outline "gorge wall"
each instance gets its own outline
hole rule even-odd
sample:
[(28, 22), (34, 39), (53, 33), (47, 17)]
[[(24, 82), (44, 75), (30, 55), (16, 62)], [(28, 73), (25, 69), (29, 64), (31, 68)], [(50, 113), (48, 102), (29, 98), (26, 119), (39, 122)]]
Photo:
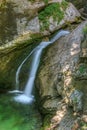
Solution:
[[(43, 57), (41, 61), (42, 61), (39, 69), (36, 81), (36, 87), (39, 92), (39, 105), (41, 112), (47, 115), (53, 114), (54, 115), (52, 119), (51, 120), (51, 124), (50, 128), (53, 130), (71, 130), (73, 127), (73, 125), (76, 120), (78, 116), (76, 117), (72, 115), (74, 114), (70, 114), (69, 107), (72, 106), (74, 112), (78, 112), (76, 113), (83, 111), (84, 114), (87, 115), (87, 85), (86, 87), (87, 81), (87, 39), (84, 38), (83, 28), (84, 28), (87, 23), (87, 21), (81, 24), (67, 36), (64, 37), (59, 39), (56, 43), (47, 48), (43, 54)], [(66, 125), (66, 121), (67, 119), (67, 123)]]
[[(0, 71), (1, 75), (0, 80), (0, 92), (3, 93), (15, 88), (15, 76), (17, 68), (24, 59), (31, 51), (34, 47), (38, 45), (42, 41), (49, 40), (50, 35), (62, 28), (70, 29), (70, 34), (66, 36), (61, 38), (56, 42), (52, 45), (47, 47), (47, 49), (43, 52), (39, 69), (37, 75), (35, 83), (36, 96), (38, 107), (41, 113), (46, 127), (42, 128), (45, 130), (76, 130), (73, 128), (81, 127), (78, 122), (87, 122), (87, 85), (86, 87), (87, 81), (87, 39), (83, 32), (83, 29), (87, 23), (87, 20), (83, 21), (80, 18), (81, 16), (79, 12), (73, 5), (62, 0), (53, 0), (45, 1), (37, 0), (33, 1), (23, 0), (2, 0), (0, 4), (0, 63)], [(21, 71), (20, 77), (20, 89), (24, 90), (23, 89), (27, 80), (29, 69), (30, 61), (29, 59), (23, 67)], [(72, 26), (76, 23), (79, 24), (75, 24), (76, 28)], [(48, 126), (48, 121), (49, 119), (50, 125)], [(78, 1), (79, 5), (80, 8), (80, 1)], [(86, 1), (84, 0), (83, 5)], [(78, 22), (82, 22), (81, 24)], [(82, 0), (81, 3), (82, 5)], [(77, 3), (76, 4), (78, 7)]]

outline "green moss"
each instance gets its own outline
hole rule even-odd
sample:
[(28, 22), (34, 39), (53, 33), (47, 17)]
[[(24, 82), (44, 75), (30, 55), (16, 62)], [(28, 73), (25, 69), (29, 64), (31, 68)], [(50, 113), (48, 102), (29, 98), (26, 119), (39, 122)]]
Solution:
[(38, 33), (37, 34), (33, 35), (35, 34), (31, 34), (30, 38), (31, 37), (30, 43), (35, 43), (39, 42), (40, 43), (43, 37), (44, 36)]
[[(48, 0), (40, 0), (38, 1), (42, 1), (46, 4), (48, 4)], [(30, 0), (28, 1), (34, 2), (37, 0)]]
[(45, 4), (48, 4), (48, 0), (43, 0)]
[(51, 118), (54, 116), (50, 114), (47, 114), (44, 119), (43, 121), (43, 125), (41, 129), (42, 130), (48, 130), (50, 128)]
[(86, 25), (83, 29), (83, 32), (86, 37), (87, 35), (87, 23)]
[(80, 129), (82, 130), (86, 130), (87, 128), (87, 123), (83, 121), (81, 121), (80, 124)]
[(79, 68), (80, 73), (84, 73), (86, 71), (87, 67), (87, 66), (83, 64), (84, 65), (80, 65)]
[(7, 4), (6, 0), (3, 0), (3, 2), (0, 2), (0, 10), (4, 9), (5, 7), (6, 9), (6, 4)]
[(86, 46), (87, 40), (87, 23), (83, 29), (83, 33), (84, 37), (83, 40)]
[(58, 23), (63, 19), (64, 15), (64, 11), (67, 7), (68, 3), (67, 5), (67, 2), (64, 1), (60, 3), (55, 3), (51, 4), (44, 9), (44, 10), (39, 13), (39, 19), (41, 22), (41, 29), (42, 31), (45, 30), (49, 29), (49, 23), (50, 25), (49, 20), (49, 19), (52, 15), (54, 21), (58, 21)]
[(64, 0), (61, 2), (61, 6), (65, 11), (68, 6), (68, 2), (67, 2)]

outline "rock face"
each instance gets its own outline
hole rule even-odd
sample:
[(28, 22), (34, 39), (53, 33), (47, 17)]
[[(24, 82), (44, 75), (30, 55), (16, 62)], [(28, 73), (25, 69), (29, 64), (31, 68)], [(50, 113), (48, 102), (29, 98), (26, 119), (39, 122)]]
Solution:
[[(69, 23), (75, 22), (80, 16), (79, 12), (76, 9), (73, 5), (64, 1), (60, 0), (53, 0), (51, 1), (49, 0), (48, 3), (47, 3), (42, 0), (43, 1), (38, 1), (36, 0), (32, 2), (33, 1), (23, 0), (4, 0), (0, 1), (0, 30), (1, 28), (0, 35), (0, 44), (3, 44), (8, 42), (11, 41), (16, 38), (24, 32), (30, 31), (42, 33), (45, 35), (50, 34), (48, 33), (53, 32), (56, 30)], [(53, 10), (52, 11), (52, 12), (49, 11)]]
[(78, 8), (83, 8), (85, 5), (87, 1), (85, 0), (72, 0), (74, 1), (70, 0), (67, 0), (67, 1), (72, 3)]
[[(12, 89), (16, 87), (15, 81), (16, 71), (17, 70), (19, 66), (22, 62), (29, 54), (36, 45), (40, 42), (42, 38), (41, 34), (37, 33), (27, 32), (29, 33), (25, 33), (16, 39), (3, 45), (4, 46), (0, 46), (0, 72), (2, 76), (0, 78), (0, 92), (5, 92), (6, 89)], [(24, 75), (25, 75), (28, 74), (28, 72), (27, 74), (26, 71), (26, 70), (29, 71), (28, 68), (29, 68), (29, 64), (30, 60), (28, 60), (27, 62), (26, 60), (26, 65), (24, 65), (24, 67), (23, 71), (21, 70), (22, 73), (20, 74), (21, 77), (21, 74)], [(29, 75), (23, 77), (23, 78), (26, 77), (25, 80), (27, 77)], [(24, 86), (23, 84), (23, 86), (22, 89)], [(22, 76), (21, 79), (22, 80)], [(24, 82), (20, 82), (22, 83)], [(21, 85), (22, 87), (22, 84)]]
[[(61, 117), (60, 119), (62, 122), (63, 123), (61, 115), (62, 115), (65, 117), (64, 115), (68, 116), (68, 110), (66, 107), (67, 105), (73, 107), (73, 111), (78, 112), (83, 110), (85, 114), (86, 113), (87, 115), (87, 91), (86, 87), (87, 89), (86, 83), (87, 85), (87, 76), (86, 72), (87, 68), (87, 55), (83, 56), (82, 49), (83, 51), (84, 46), (84, 42), (87, 43), (86, 39), (84, 38), (83, 31), (84, 26), (87, 24), (87, 21), (81, 24), (67, 36), (61, 38), (55, 43), (49, 47), (47, 49), (44, 53), (42, 58), (41, 65), (39, 69), (36, 81), (36, 88), (38, 89), (39, 93), (39, 105), (42, 112), (42, 113), (46, 114), (47, 113), (52, 113), (56, 111), (56, 115), (54, 120), (55, 120), (53, 124), (55, 124), (56, 121), (56, 125), (57, 127), (60, 121), (58, 122), (60, 116)], [(58, 127), (54, 130), (71, 130), (71, 128), (68, 129), (68, 127), (72, 126), (69, 123), (73, 121), (68, 120), (67, 125), (68, 125), (66, 128), (66, 122), (64, 127)], [(72, 119), (70, 120), (75, 120), (73, 116), (72, 116), (68, 118)], [(65, 112), (60, 115), (61, 112)], [(63, 119), (66, 120), (66, 119), (67, 118)], [(53, 128), (52, 128), (53, 130), (55, 129)], [(87, 49), (86, 47), (85, 50)], [(58, 119), (55, 118), (57, 118), (58, 116)]]
[[(67, 25), (67, 23), (71, 23), (77, 21), (77, 20), (80, 16), (79, 12), (76, 9), (72, 4), (61, 0), (49, 0), (48, 3), (47, 3), (42, 0), (43, 1), (38, 1), (36, 0), (32, 2), (33, 1), (23, 0), (1, 0), (0, 3), (0, 73), (2, 74), (2, 78), (0, 78), (0, 86), (8, 86), (6, 87), (10, 88), (10, 83), (12, 87), (15, 83), (14, 84), (15, 75), (18, 65), (21, 63), (24, 57), (24, 55), (27, 55), (34, 46), (36, 46), (36, 44), (34, 45), (33, 43), (37, 43), (38, 41), (38, 39), (40, 39), (44, 36), (49, 34), (62, 27), (63, 26)], [(24, 48), (24, 51), (27, 46), (29, 47), (29, 51), (25, 52), (22, 50), (20, 49)], [(45, 11), (49, 12), (45, 14), (48, 14), (42, 18), (44, 11)], [(44, 24), (43, 18), (48, 20)], [(50, 12), (50, 8), (52, 10), (51, 12), (53, 13), (51, 16)], [(47, 22), (46, 26), (43, 25)], [(19, 62), (16, 63), (15, 60)], [(12, 66), (10, 65), (9, 67), (9, 64), (12, 64)], [(14, 66), (15, 65), (15, 67), (11, 67)], [(52, 16), (54, 15), (55, 17)], [(11, 69), (14, 68), (13, 70)], [(57, 13), (58, 11), (58, 15)], [(61, 16), (62, 14), (62, 18)]]

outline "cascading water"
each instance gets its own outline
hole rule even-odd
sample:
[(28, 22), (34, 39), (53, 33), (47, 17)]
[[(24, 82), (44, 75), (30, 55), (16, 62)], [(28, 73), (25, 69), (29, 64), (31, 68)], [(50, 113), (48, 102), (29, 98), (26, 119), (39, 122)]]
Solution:
[(19, 74), (21, 69), (23, 65), (26, 61), (33, 53), (35, 50), (35, 48), (32, 52), (31, 50), (31, 53), (26, 57), (18, 68), (16, 74), (16, 90), (19, 90)]
[(30, 54), (29, 52), (29, 54), (23, 61), (18, 68), (16, 74), (16, 79), (15, 77), (16, 83), (16, 89), (8, 92), (11, 93), (23, 93), (23, 92), (19, 90), (19, 77), (20, 71), (22, 67), (27, 60), (33, 53), (35, 50), (34, 48), (31, 52)]
[(34, 87), (34, 82), (36, 75), (40, 60), (41, 55), (44, 48), (45, 48), (49, 45), (53, 43), (62, 36), (64, 36), (70, 33), (68, 32), (70, 31), (66, 31), (62, 30), (56, 34), (50, 41), (46, 42), (42, 42), (34, 49), (33, 50), (24, 60), (19, 67), (16, 73), (16, 82), (17, 90), (13, 92), (20, 92), (18, 89), (19, 87), (18, 88), (19, 84), (19, 77), (20, 71), (23, 65), (28, 58), (33, 54), (33, 58), (32, 62), (31, 69), (29, 76), (28, 81), (25, 87), (24, 92), (21, 92), (23, 94), (18, 94), (18, 95), (14, 97), (14, 100), (18, 102), (26, 104), (30, 103), (34, 100), (34, 96), (32, 95), (33, 85)]

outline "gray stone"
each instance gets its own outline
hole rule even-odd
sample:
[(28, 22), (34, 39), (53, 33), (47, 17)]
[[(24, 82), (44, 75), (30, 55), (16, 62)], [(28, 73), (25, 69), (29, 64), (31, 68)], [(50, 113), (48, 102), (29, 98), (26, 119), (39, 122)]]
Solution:
[(77, 112), (82, 110), (82, 104), (83, 106), (82, 101), (82, 99), (83, 93), (77, 90), (74, 90), (70, 96), (70, 105), (73, 106), (74, 111), (76, 111)]

